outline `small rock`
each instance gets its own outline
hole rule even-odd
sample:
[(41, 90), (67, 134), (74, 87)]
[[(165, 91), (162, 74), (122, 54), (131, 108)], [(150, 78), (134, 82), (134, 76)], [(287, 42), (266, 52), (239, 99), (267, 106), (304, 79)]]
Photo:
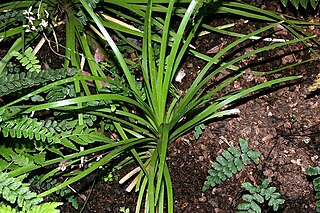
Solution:
[(200, 198), (199, 199), (200, 202), (206, 202), (207, 200), (207, 199), (204, 194), (205, 193), (202, 193), (202, 197)]

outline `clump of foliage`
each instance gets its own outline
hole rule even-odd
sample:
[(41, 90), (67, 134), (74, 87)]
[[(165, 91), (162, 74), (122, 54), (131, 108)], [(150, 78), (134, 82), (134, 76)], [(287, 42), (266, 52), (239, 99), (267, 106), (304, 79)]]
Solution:
[(252, 185), (250, 182), (246, 182), (241, 185), (241, 187), (248, 191), (251, 194), (245, 194), (241, 197), (245, 202), (238, 204), (237, 208), (237, 212), (240, 213), (245, 213), (249, 212), (256, 213), (261, 213), (262, 211), (260, 206), (264, 203), (268, 203), (268, 206), (272, 207), (273, 211), (277, 211), (279, 207), (279, 205), (284, 204), (285, 200), (280, 198), (281, 194), (280, 193), (276, 191), (276, 187), (269, 187), (270, 181), (269, 179), (265, 179), (261, 184), (262, 185), (256, 186)]
[(250, 158), (256, 165), (258, 162), (261, 154), (259, 151), (249, 150), (248, 145), (248, 141), (240, 138), (239, 142), (240, 146), (240, 150), (233, 146), (229, 147), (228, 149), (223, 151), (221, 155), (217, 157), (215, 162), (212, 163), (212, 167), (208, 170), (209, 176), (207, 176), (203, 186), (202, 191), (209, 189), (210, 187), (214, 187), (224, 181), (231, 177), (235, 174), (243, 169), (243, 165), (248, 165), (250, 162)]
[(308, 176), (313, 176), (316, 178), (313, 181), (313, 186), (316, 193), (315, 198), (316, 196), (316, 212), (320, 212), (320, 161), (319, 161), (317, 166), (315, 167), (309, 167), (307, 172)]

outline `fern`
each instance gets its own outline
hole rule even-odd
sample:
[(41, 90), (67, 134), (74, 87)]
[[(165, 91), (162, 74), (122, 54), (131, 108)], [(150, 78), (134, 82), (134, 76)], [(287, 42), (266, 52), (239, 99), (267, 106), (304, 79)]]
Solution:
[(240, 139), (240, 150), (232, 146), (227, 149), (223, 151), (222, 155), (217, 157), (215, 162), (213, 162), (212, 167), (208, 172), (209, 174), (206, 179), (203, 186), (202, 191), (205, 191), (211, 187), (214, 187), (224, 181), (231, 177), (238, 172), (242, 170), (243, 164), (248, 166), (250, 159), (257, 164), (260, 156), (260, 152), (251, 150), (248, 149), (248, 141), (246, 140)]
[(15, 26), (22, 23), (23, 19), (24, 19), (23, 10), (13, 10), (11, 11), (7, 11), (4, 13), (0, 14), (0, 27), (3, 27), (8, 25), (8, 23), (13, 24), (11, 25)]
[[(316, 8), (319, 2), (319, 0), (290, 0), (291, 4), (295, 6), (295, 7), (297, 10), (300, 4), (301, 4), (302, 7), (306, 9), (308, 5), (309, 1), (313, 9), (317, 9)], [(287, 6), (288, 2), (288, 0), (281, 0), (282, 4), (285, 6)]]
[[(42, 152), (34, 154), (34, 150), (32, 149), (22, 148), (18, 148), (6, 147), (5, 145), (1, 145), (0, 148), (0, 157), (1, 155), (0, 162), (0, 171), (9, 170), (11, 171), (16, 169), (19, 167), (26, 167), (28, 166), (37, 164), (38, 165), (43, 165), (45, 161), (46, 152)], [(23, 147), (24, 144), (19, 145)]]
[[(60, 184), (58, 180), (57, 179), (49, 178), (40, 183), (40, 182), (44, 175), (43, 174), (41, 175), (37, 175), (31, 178), (29, 182), (31, 186), (40, 191), (44, 191), (52, 188)], [(55, 192), (58, 196), (64, 198), (76, 209), (78, 209), (78, 203), (76, 198), (70, 189), (66, 188), (63, 188)], [(49, 199), (54, 200), (56, 200), (56, 197), (52, 195), (49, 198)]]
[(4, 137), (17, 138), (24, 138), (32, 140), (35, 139), (35, 140), (45, 142), (45, 141), (50, 142), (58, 142), (58, 138), (54, 133), (56, 132), (51, 131), (42, 124), (44, 123), (39, 121), (35, 118), (23, 117), (19, 117), (11, 120), (0, 122), (0, 133), (1, 131)]
[(10, 206), (6, 205), (1, 205), (0, 208), (0, 212), (3, 213), (58, 213), (61, 211), (56, 208), (61, 205), (62, 205), (62, 203), (56, 202), (49, 202), (51, 203), (46, 203), (36, 206), (30, 210), (26, 211), (18, 211)]
[(50, 81), (53, 81), (65, 78), (67, 74), (67, 72), (63, 69), (57, 69), (55, 70), (50, 70), (46, 71), (44, 70), (38, 73), (36, 72), (30, 72), (30, 71), (26, 73), (24, 72), (14, 74), (10, 74), (7, 72), (2, 72), (0, 75), (0, 97), (19, 91), (23, 89), (41, 85)]
[(318, 166), (314, 167), (309, 167), (307, 172), (308, 176), (316, 176), (316, 177), (313, 181), (313, 186), (316, 193), (315, 198), (316, 196), (316, 212), (320, 212), (320, 160), (318, 163)]
[(49, 102), (52, 102), (62, 100), (66, 98), (67, 96), (70, 97), (76, 97), (76, 93), (75, 91), (74, 84), (70, 84), (66, 85), (61, 85), (53, 87), (50, 91), (48, 91), (45, 97), (43, 98)]
[(35, 54), (30, 46), (29, 48), (27, 48), (25, 52), (22, 54), (17, 51), (12, 51), (11, 54), (12, 56), (16, 56), (18, 60), (19, 60), (23, 67), (24, 67), (31, 72), (41, 72), (41, 66), (39, 63), (39, 61), (35, 55)]
[(205, 125), (203, 123), (197, 126), (195, 126), (194, 131), (194, 135), (196, 140), (199, 139), (199, 138), (202, 134), (205, 129)]
[(247, 202), (241, 203), (237, 206), (238, 213), (247, 213), (245, 212), (260, 213), (262, 208), (258, 205), (260, 204), (264, 204), (262, 203), (267, 202), (268, 206), (272, 207), (273, 211), (277, 211), (279, 207), (279, 205), (283, 204), (285, 201), (284, 199), (280, 199), (281, 193), (277, 192), (275, 187), (268, 187), (270, 183), (270, 179), (265, 179), (260, 186), (255, 187), (251, 183), (247, 182), (243, 183), (241, 187), (247, 190), (250, 194), (243, 194), (242, 199)]
[(24, 211), (26, 210), (30, 210), (33, 206), (35, 206), (43, 201), (43, 199), (38, 197), (36, 193), (30, 191), (29, 189), (29, 185), (25, 183), (22, 183), (21, 178), (16, 178), (8, 177), (8, 173), (0, 172), (0, 194), (2, 198), (12, 204), (15, 204)]
[(35, 141), (35, 146), (39, 149), (47, 148), (51, 151), (61, 155), (63, 154), (53, 146), (49, 147), (49, 146), (42, 147), (42, 144), (36, 143), (37, 140), (46, 144), (50, 143), (51, 144), (56, 145), (60, 144), (71, 149), (78, 151), (77, 145), (85, 146), (91, 143), (98, 142), (111, 142), (105, 136), (93, 128), (89, 128), (85, 125), (76, 126), (78, 121), (76, 120), (69, 122), (61, 122), (65, 125), (61, 125), (56, 121), (47, 120), (45, 121), (39, 121), (35, 118), (23, 117), (19, 117), (14, 119), (1, 122), (0, 125), (0, 131), (4, 137), (17, 138), (19, 139), (24, 138)]

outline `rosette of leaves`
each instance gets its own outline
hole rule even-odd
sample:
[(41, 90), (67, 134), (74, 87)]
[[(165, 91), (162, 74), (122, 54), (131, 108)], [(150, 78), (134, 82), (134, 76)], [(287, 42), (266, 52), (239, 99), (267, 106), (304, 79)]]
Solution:
[(243, 165), (248, 165), (251, 159), (256, 165), (258, 163), (260, 155), (261, 155), (259, 151), (249, 150), (248, 147), (248, 141), (241, 138), (239, 142), (240, 146), (240, 150), (233, 146), (229, 147), (228, 149), (223, 151), (221, 155), (216, 158), (216, 161), (212, 163), (212, 167), (208, 170), (209, 176), (207, 176), (203, 186), (202, 191), (205, 191), (211, 187), (214, 187), (224, 181), (231, 177), (235, 174), (243, 169)]
[(320, 212), (320, 161), (319, 161), (317, 166), (315, 167), (309, 167), (307, 172), (308, 176), (316, 177), (315, 178), (313, 181), (313, 186), (316, 193), (315, 198), (316, 196), (316, 212)]
[(261, 205), (266, 202), (268, 206), (272, 207), (273, 211), (277, 211), (279, 207), (279, 205), (284, 204), (285, 200), (280, 198), (281, 194), (280, 193), (276, 191), (276, 187), (269, 187), (270, 181), (269, 179), (265, 179), (261, 184), (262, 185), (256, 186), (252, 185), (250, 182), (246, 182), (241, 185), (241, 187), (248, 191), (251, 194), (245, 194), (241, 197), (245, 201), (244, 203), (240, 203), (237, 207), (237, 213), (245, 213), (249, 212), (256, 213), (261, 213), (261, 209), (260, 205)]

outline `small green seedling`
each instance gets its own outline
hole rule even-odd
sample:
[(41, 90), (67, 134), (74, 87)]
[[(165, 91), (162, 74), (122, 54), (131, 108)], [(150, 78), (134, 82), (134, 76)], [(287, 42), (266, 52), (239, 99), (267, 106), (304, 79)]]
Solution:
[(283, 204), (285, 201), (284, 199), (280, 199), (281, 194), (280, 193), (276, 191), (276, 187), (268, 187), (270, 183), (270, 179), (265, 179), (260, 186), (253, 186), (250, 182), (246, 182), (241, 185), (241, 187), (248, 191), (251, 194), (243, 194), (242, 199), (246, 202), (240, 203), (237, 207), (237, 213), (248, 213), (246, 212), (255, 213), (259, 213), (262, 211), (260, 205), (266, 202), (267, 202), (268, 206), (272, 207), (273, 211), (277, 211), (279, 207), (279, 205)]
[(125, 207), (120, 207), (119, 210), (119, 212), (124, 213), (130, 213), (130, 209)]
[(250, 158), (256, 165), (258, 163), (261, 153), (258, 151), (249, 150), (248, 145), (248, 141), (243, 139), (239, 139), (240, 146), (240, 150), (239, 150), (233, 146), (229, 147), (228, 149), (223, 151), (222, 155), (217, 157), (215, 162), (213, 162), (212, 167), (208, 172), (209, 174), (206, 179), (203, 186), (202, 191), (205, 191), (211, 187), (214, 187), (227, 179), (232, 177), (232, 175), (242, 170), (243, 164), (247, 166), (250, 162)]
[(201, 125), (195, 126), (194, 131), (195, 138), (196, 140), (200, 138), (199, 137), (203, 134), (202, 133), (205, 129), (205, 125), (203, 124), (199, 124)]

